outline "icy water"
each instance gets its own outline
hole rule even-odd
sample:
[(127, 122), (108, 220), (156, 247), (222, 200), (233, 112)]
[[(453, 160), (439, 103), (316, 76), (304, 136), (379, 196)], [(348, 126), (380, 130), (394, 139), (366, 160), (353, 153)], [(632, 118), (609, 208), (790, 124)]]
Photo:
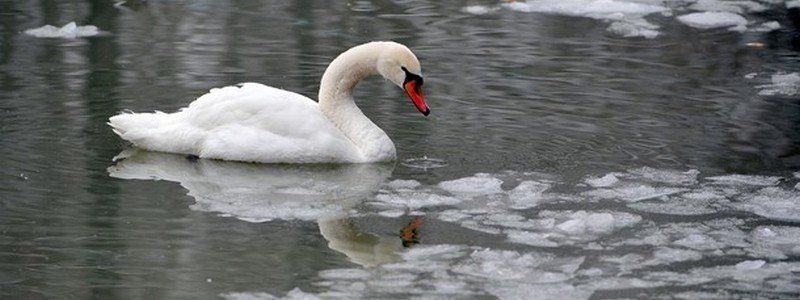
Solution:
[[(800, 167), (799, 39), (797, 3), (778, 1), (722, 3), (717, 1), (535, 1), (509, 4), (487, 1), (152, 1), (115, 6), (113, 1), (0, 1), (0, 298), (229, 298), (233, 299), (312, 298), (569, 298), (791, 298), (800, 296), (800, 191), (797, 186)], [(175, 111), (212, 88), (253, 80), (314, 97), (325, 65), (342, 50), (365, 41), (390, 39), (407, 44), (421, 58), (431, 116), (423, 118), (397, 88), (375, 77), (358, 86), (357, 103), (397, 143), (397, 164), (328, 166), (262, 165), (188, 159), (182, 156), (137, 151), (116, 137), (104, 122), (118, 111)], [(75, 38), (38, 38), (22, 32), (48, 24), (60, 27), (71, 22), (99, 27), (101, 35)], [(726, 11), (710, 22), (680, 16), (702, 11)]]

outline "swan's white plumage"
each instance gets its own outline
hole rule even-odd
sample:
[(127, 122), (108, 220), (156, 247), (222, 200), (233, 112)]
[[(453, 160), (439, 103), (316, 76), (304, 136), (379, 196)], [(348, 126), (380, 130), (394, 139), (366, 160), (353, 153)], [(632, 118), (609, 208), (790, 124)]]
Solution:
[(356, 105), (352, 97), (352, 90), (361, 79), (371, 74), (379, 74), (402, 88), (406, 70), (421, 75), (419, 61), (407, 47), (393, 42), (372, 42), (351, 48), (340, 55), (329, 65), (322, 77), (319, 94), (319, 103), (299, 94), (255, 83), (248, 83), (211, 90), (180, 111), (173, 113), (123, 113), (110, 118), (109, 123), (117, 134), (140, 148), (156, 151), (196, 155), (203, 158), (270, 163), (361, 163), (393, 160), (396, 155), (394, 144), (384, 131), (367, 118)]
[(213, 89), (177, 113), (123, 113), (110, 118), (110, 124), (118, 134), (138, 147), (148, 150), (196, 155), (206, 158), (269, 163), (282, 162), (312, 163), (317, 162), (363, 162), (360, 152), (321, 112), (316, 102), (302, 95), (256, 83), (246, 83), (242, 85)]

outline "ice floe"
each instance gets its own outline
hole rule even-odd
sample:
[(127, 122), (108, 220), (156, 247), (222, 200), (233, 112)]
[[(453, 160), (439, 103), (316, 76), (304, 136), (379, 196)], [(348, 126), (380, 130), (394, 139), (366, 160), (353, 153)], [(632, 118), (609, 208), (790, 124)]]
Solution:
[(72, 39), (82, 37), (89, 37), (98, 35), (102, 32), (94, 25), (79, 26), (74, 22), (70, 22), (62, 27), (57, 27), (50, 25), (46, 25), (38, 28), (25, 30), (24, 33), (35, 37), (44, 38), (65, 38)]
[(760, 90), (758, 94), (767, 96), (778, 95), (794, 96), (800, 93), (800, 73), (794, 72), (796, 73), (780, 74), (771, 75), (771, 84), (768, 84), (756, 86), (756, 88)]
[[(777, 29), (781, 27), (775, 20), (764, 20), (762, 16), (754, 16), (778, 4), (782, 1), (733, 1), (711, 0), (667, 1), (605, 0), (576, 0), (570, 1), (548, 0), (530, 0), (526, 1), (504, 1), (498, 5), (475, 5), (464, 7), (462, 11), (475, 15), (484, 15), (504, 9), (514, 11), (537, 13), (589, 18), (603, 21), (609, 23), (608, 31), (624, 37), (634, 37), (655, 38), (661, 34), (659, 26), (646, 19), (656, 14), (671, 18), (676, 15), (675, 20), (692, 27), (700, 29), (727, 28), (733, 31), (743, 32), (748, 29), (748, 25), (762, 21), (757, 25), (752, 25), (749, 31), (763, 32)], [(794, 7), (796, 1), (790, 1), (785, 4), (789, 8)]]
[(781, 28), (781, 25), (776, 21), (771, 21), (769, 22), (765, 22), (753, 27), (749, 30), (759, 32), (767, 32), (779, 29)]
[(500, 179), (491, 176), (490, 174), (480, 173), (470, 177), (441, 182), (437, 186), (453, 194), (467, 196), (476, 196), (494, 194), (502, 192), (501, 186), (502, 182)]
[(747, 20), (743, 17), (735, 13), (727, 12), (711, 12), (708, 11), (704, 12), (692, 13), (680, 16), (677, 19), (681, 22), (691, 27), (702, 29), (725, 28), (735, 31), (742, 31), (746, 30)]

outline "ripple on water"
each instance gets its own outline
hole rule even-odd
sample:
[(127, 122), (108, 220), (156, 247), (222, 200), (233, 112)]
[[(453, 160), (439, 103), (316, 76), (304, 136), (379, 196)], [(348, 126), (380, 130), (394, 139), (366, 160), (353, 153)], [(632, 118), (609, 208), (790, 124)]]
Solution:
[(431, 158), (424, 156), (420, 158), (411, 158), (404, 160), (400, 165), (411, 168), (427, 170), (430, 169), (434, 169), (446, 167), (448, 165), (446, 161), (442, 159), (435, 158)]

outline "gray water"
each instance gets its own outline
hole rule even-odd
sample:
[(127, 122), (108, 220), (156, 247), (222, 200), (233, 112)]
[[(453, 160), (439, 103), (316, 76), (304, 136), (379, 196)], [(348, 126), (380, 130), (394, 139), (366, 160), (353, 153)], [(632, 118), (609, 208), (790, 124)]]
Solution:
[[(402, 298), (415, 296), (476, 298), (759, 297), (800, 297), (800, 196), (793, 173), (800, 168), (800, 105), (796, 94), (760, 95), (773, 75), (799, 71), (798, 12), (777, 4), (747, 18), (778, 21), (783, 28), (768, 32), (693, 29), (659, 13), (648, 17), (662, 32), (656, 39), (626, 38), (607, 31), (604, 20), (504, 10), (476, 16), (461, 11), (465, 6), (492, 1), (159, 1), (119, 8), (111, 1), (0, 1), (0, 298), (150, 298), (281, 297)], [(421, 60), (431, 117), (423, 118), (397, 88), (375, 77), (358, 85), (357, 104), (396, 142), (398, 164), (350, 166), (277, 166), (187, 159), (181, 156), (137, 151), (113, 134), (105, 121), (119, 111), (175, 111), (214, 87), (254, 81), (315, 97), (319, 79), (329, 61), (348, 47), (372, 40), (394, 40), (408, 45)], [(75, 39), (38, 39), (21, 32), (44, 24), (63, 25), (70, 21), (98, 26), (106, 35)], [(399, 233), (416, 216), (422, 221), (417, 244), (403, 247)], [(410, 167), (402, 162), (425, 157), (443, 160), (447, 166), (429, 169)], [(747, 46), (757, 40), (765, 47)]]

